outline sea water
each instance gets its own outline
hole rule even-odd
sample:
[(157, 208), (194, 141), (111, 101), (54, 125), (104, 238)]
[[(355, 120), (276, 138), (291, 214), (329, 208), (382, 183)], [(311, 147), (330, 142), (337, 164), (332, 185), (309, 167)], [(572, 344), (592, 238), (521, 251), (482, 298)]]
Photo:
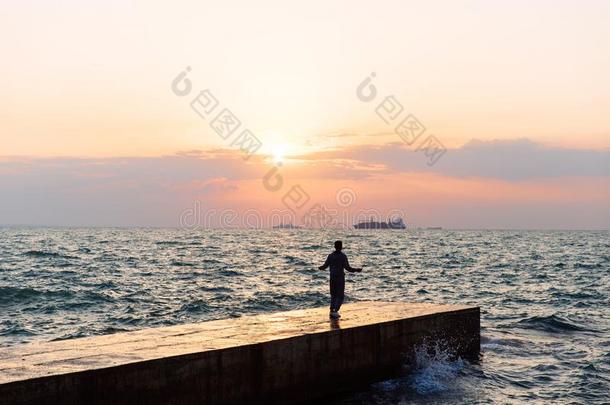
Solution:
[(325, 305), (328, 301), (327, 272), (318, 270), (336, 239), (342, 239), (352, 266), (364, 267), (363, 273), (347, 274), (346, 301), (366, 300), (447, 303), (481, 306), (481, 357), (476, 363), (454, 358), (444, 347), (419, 347), (415, 363), (394, 379), (363, 386), (358, 390), (328, 400), (336, 404), (479, 403), (609, 403), (610, 391), (610, 231), (516, 231), (388, 230), (193, 230), (164, 229), (0, 228), (0, 349), (33, 341), (52, 341), (160, 326)]

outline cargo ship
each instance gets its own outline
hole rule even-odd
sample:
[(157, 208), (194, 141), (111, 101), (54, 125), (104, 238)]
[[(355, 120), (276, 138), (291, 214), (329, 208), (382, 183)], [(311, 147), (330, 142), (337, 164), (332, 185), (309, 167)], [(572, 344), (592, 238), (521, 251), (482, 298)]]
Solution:
[(406, 226), (402, 218), (395, 219), (390, 219), (386, 222), (379, 222), (371, 220), (369, 221), (360, 222), (354, 225), (354, 229), (406, 229)]
[(291, 223), (286, 224), (282, 223), (283, 224), (276, 225), (271, 228), (276, 229), (302, 229), (302, 227), (297, 225), (294, 225)]

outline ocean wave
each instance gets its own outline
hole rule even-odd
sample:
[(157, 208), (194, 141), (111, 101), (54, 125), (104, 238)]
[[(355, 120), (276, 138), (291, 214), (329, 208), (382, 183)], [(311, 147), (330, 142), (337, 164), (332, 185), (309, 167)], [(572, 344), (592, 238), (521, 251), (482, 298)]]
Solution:
[(218, 292), (229, 293), (233, 292), (233, 290), (229, 288), (221, 286), (202, 286), (199, 288), (203, 291), (214, 292)]
[(482, 349), (493, 349), (501, 346), (518, 347), (524, 347), (526, 342), (520, 339), (512, 338), (501, 338), (489, 337), (481, 334), (481, 345), (480, 343)]
[(213, 258), (205, 258), (200, 260), (201, 263), (210, 264), (217, 264), (222, 262), (218, 260)]
[(38, 299), (46, 298), (47, 299), (51, 298), (66, 299), (72, 296), (72, 293), (66, 290), (62, 291), (56, 291), (40, 290), (32, 288), (8, 287), (0, 287), (0, 306), (5, 305), (18, 305)]
[(600, 263), (586, 263), (577, 262), (574, 266), (575, 268), (586, 269), (592, 269), (601, 268), (604, 266)]
[(27, 337), (36, 335), (36, 333), (31, 330), (27, 329), (21, 325), (17, 323), (11, 323), (9, 324), (0, 326), (0, 336), (12, 336), (10, 337), (18, 336)]
[(44, 251), (38, 250), (30, 250), (26, 252), (23, 255), (35, 258), (57, 258), (74, 259), (78, 259), (78, 257), (62, 254), (55, 252)]
[(178, 241), (158, 241), (154, 244), (161, 246), (175, 246), (182, 245), (185, 243)]
[(211, 310), (211, 306), (207, 302), (200, 299), (198, 299), (184, 304), (180, 306), (179, 312), (183, 313), (194, 314), (206, 313)]
[(82, 329), (80, 329), (76, 331), (63, 334), (52, 339), (51, 340), (52, 342), (56, 341), (60, 341), (86, 337), (91, 335), (90, 333), (85, 330), (81, 328)]
[(231, 277), (240, 276), (244, 275), (244, 273), (233, 269), (224, 268), (218, 271), (218, 275), (223, 276)]
[(516, 323), (518, 326), (526, 329), (533, 329), (551, 333), (574, 332), (595, 332), (596, 330), (580, 325), (577, 323), (561, 316), (555, 314), (547, 316), (535, 316), (523, 319)]
[(44, 304), (41, 308), (50, 308), (52, 302), (59, 305), (61, 308), (71, 310), (82, 307), (104, 302), (114, 302), (113, 298), (102, 292), (87, 291), (77, 292), (65, 289), (59, 290), (46, 290), (31, 288), (7, 287), (0, 287), (0, 306), (16, 306), (35, 302)]
[(187, 262), (175, 260), (170, 261), (170, 265), (178, 267), (193, 267), (197, 265), (194, 263)]
[(302, 259), (301, 258), (289, 255), (285, 255), (284, 258), (289, 264), (300, 266), (311, 266), (311, 263)]
[(24, 255), (34, 257), (59, 257), (60, 255), (59, 253), (53, 252), (41, 251), (35, 250), (31, 250), (24, 253)]

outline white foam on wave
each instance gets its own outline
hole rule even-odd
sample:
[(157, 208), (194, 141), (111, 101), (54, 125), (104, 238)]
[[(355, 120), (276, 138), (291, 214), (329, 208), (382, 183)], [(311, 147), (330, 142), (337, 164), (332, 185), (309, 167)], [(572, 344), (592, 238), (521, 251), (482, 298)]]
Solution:
[(493, 337), (481, 335), (481, 342), (480, 346), (482, 351), (489, 350), (495, 350), (504, 346), (514, 347), (518, 348), (523, 346), (527, 343), (520, 339), (515, 338)]
[(415, 350), (415, 366), (409, 379), (411, 387), (419, 394), (424, 395), (446, 391), (454, 387), (455, 383), (460, 371), (466, 364), (461, 358), (453, 359), (449, 350), (444, 349), (438, 342), (431, 346), (424, 343)]

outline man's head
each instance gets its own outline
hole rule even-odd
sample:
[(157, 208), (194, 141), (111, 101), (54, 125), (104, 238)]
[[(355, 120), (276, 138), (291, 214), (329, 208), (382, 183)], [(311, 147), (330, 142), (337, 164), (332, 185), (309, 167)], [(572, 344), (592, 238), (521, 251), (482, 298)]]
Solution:
[(334, 246), (337, 251), (341, 251), (342, 249), (342, 241), (338, 240), (334, 242)]

